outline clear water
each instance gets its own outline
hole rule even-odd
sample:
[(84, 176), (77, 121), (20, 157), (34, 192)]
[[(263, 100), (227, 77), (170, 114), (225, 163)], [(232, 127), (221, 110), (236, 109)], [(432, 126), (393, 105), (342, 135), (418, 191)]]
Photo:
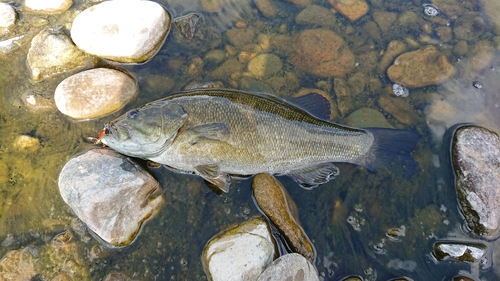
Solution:
[[(311, 190), (304, 190), (287, 177), (280, 178), (298, 206), (301, 224), (317, 249), (316, 265), (323, 280), (340, 280), (348, 276), (359, 276), (367, 280), (386, 280), (404, 276), (417, 280), (450, 280), (458, 274), (468, 275), (477, 280), (498, 280), (500, 273), (497, 264), (498, 242), (479, 240), (468, 232), (459, 210), (448, 160), (449, 143), (441, 138), (445, 130), (456, 123), (471, 122), (499, 131), (499, 80), (498, 38), (488, 25), (481, 0), (440, 1), (435, 4), (455, 4), (462, 10), (484, 18), (486, 25), (478, 37), (468, 41), (468, 51), (461, 55), (454, 51), (459, 41), (453, 35), (451, 41), (444, 43), (434, 31), (441, 25), (423, 14), (424, 1), (370, 1), (370, 13), (352, 24), (338, 13), (336, 23), (328, 27), (345, 39), (356, 56), (370, 52), (375, 53), (377, 66), (389, 42), (395, 40), (406, 42), (408, 50), (415, 49), (411, 44), (436, 46), (459, 71), (454, 78), (441, 85), (410, 89), (410, 96), (402, 99), (409, 104), (416, 122), (408, 127), (378, 105), (378, 99), (393, 87), (389, 79), (375, 67), (364, 75), (381, 83), (376, 87), (365, 87), (359, 99), (353, 100), (352, 109), (367, 107), (379, 110), (393, 127), (415, 129), (422, 136), (413, 156), (419, 163), (420, 171), (409, 180), (401, 176), (404, 171), (399, 167), (370, 173), (359, 167), (340, 165), (341, 175), (330, 183)], [(137, 240), (130, 246), (119, 249), (98, 248), (99, 242), (87, 234), (75, 234), (74, 245), (64, 252), (54, 250), (50, 241), (55, 235), (69, 229), (77, 229), (71, 211), (60, 198), (57, 183), (58, 174), (65, 162), (77, 153), (93, 147), (85, 138), (95, 137), (110, 116), (98, 120), (76, 123), (69, 120), (55, 110), (42, 113), (29, 112), (19, 98), (27, 90), (37, 90), (51, 95), (59, 82), (70, 74), (63, 74), (38, 82), (31, 81), (25, 61), (31, 38), (41, 29), (62, 24), (73, 11), (92, 4), (76, 0), (70, 11), (63, 15), (39, 16), (23, 11), (21, 1), (12, 2), (22, 11), (18, 29), (29, 35), (18, 48), (6, 54), (0, 54), (0, 173), (0, 257), (12, 250), (33, 246), (39, 252), (40, 264), (53, 265), (53, 269), (43, 269), (45, 276), (54, 276), (69, 259), (80, 276), (92, 280), (99, 280), (111, 272), (121, 272), (138, 280), (206, 280), (201, 261), (202, 248), (210, 238), (232, 224), (239, 223), (259, 213), (252, 199), (249, 180), (236, 182), (229, 193), (218, 196), (205, 186), (201, 178), (176, 174), (161, 168), (151, 170), (164, 187), (166, 203), (158, 216), (147, 223)], [(249, 50), (257, 41), (257, 34), (294, 36), (304, 29), (318, 27), (294, 23), (295, 16), (303, 9), (283, 1), (272, 1), (279, 11), (273, 19), (262, 17), (251, 0), (227, 0), (222, 14), (202, 13), (199, 1), (159, 1), (168, 8), (174, 17), (197, 11), (203, 16), (203, 28), (213, 28), (208, 37), (185, 41), (174, 26), (161, 51), (145, 65), (118, 66), (135, 77), (140, 87), (140, 96), (126, 108), (131, 108), (181, 90), (191, 81), (199, 83), (221, 81), (226, 88), (237, 88), (246, 68), (233, 78), (230, 73), (221, 78), (212, 78), (217, 65), (207, 63), (200, 75), (188, 76), (188, 63), (195, 57), (203, 57), (214, 48), (235, 59), (241, 50)], [(479, 242), (488, 245), (488, 254), (481, 263), (471, 264), (450, 260), (438, 261), (432, 256), (433, 243), (447, 240)], [(406, 12), (412, 11), (419, 17), (417, 26), (404, 28), (396, 23), (376, 41), (367, 35), (366, 26), (373, 12), (378, 10), (390, 11), (399, 17)], [(284, 78), (286, 71), (298, 77), (298, 85), (287, 84), (276, 93), (285, 96), (298, 91), (298, 86), (306, 88), (328, 88), (333, 86), (333, 79), (317, 77), (297, 70), (282, 49), (272, 49), (284, 62), (283, 71), (276, 75)], [(226, 39), (226, 31), (243, 22), (255, 31), (254, 39), (244, 48), (233, 48)], [(12, 146), (18, 135), (29, 135), (40, 139), (41, 148), (34, 152), (19, 151)], [(481, 40), (492, 46), (491, 52), (473, 56), (475, 44)], [(455, 111), (431, 108), (438, 100), (454, 107)], [(326, 1), (318, 0), (313, 3), (330, 9), (331, 5)], [(441, 14), (454, 28), (455, 19)], [(342, 123), (346, 120), (341, 115), (334, 121)], [(474, 87), (473, 82), (480, 82), (482, 87)], [(425, 33), (426, 26), (430, 26), (431, 33)], [(334, 90), (328, 93), (335, 99)]]

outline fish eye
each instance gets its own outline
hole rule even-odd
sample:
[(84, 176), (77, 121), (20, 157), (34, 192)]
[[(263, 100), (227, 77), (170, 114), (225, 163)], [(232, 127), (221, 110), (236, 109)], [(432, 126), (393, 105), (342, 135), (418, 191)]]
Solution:
[(133, 119), (138, 115), (138, 111), (136, 110), (132, 110), (128, 113), (128, 117), (132, 119)]

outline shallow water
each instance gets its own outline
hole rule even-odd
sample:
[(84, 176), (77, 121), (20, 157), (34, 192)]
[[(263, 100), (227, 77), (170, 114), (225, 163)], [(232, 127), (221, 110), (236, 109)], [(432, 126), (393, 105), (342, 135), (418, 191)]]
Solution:
[[(279, 177), (297, 204), (302, 225), (317, 250), (316, 266), (323, 280), (337, 280), (354, 275), (369, 280), (386, 280), (404, 276), (417, 280), (450, 280), (458, 274), (468, 275), (477, 280), (495, 280), (499, 278), (497, 242), (480, 240), (470, 234), (459, 211), (448, 157), (449, 143), (443, 140), (444, 131), (457, 123), (471, 122), (499, 132), (500, 76), (500, 62), (496, 45), (499, 39), (490, 28), (480, 0), (438, 2), (456, 4), (464, 11), (474, 12), (486, 21), (485, 30), (467, 42), (469, 50), (460, 56), (454, 51), (459, 41), (455, 37), (444, 43), (434, 30), (442, 25), (423, 15), (423, 1), (371, 1), (369, 13), (352, 24), (338, 13), (334, 24), (324, 24), (345, 39), (357, 58), (369, 53), (375, 55), (375, 62), (359, 61), (358, 67), (347, 78), (361, 72), (370, 82), (352, 102), (350, 112), (363, 106), (379, 110), (393, 127), (417, 130), (422, 137), (413, 155), (419, 163), (419, 171), (409, 180), (403, 177), (404, 170), (401, 166), (370, 173), (359, 167), (340, 165), (341, 175), (327, 184), (311, 190), (304, 190), (287, 177)], [(50, 248), (51, 238), (67, 229), (73, 229), (78, 244), (71, 256), (91, 280), (98, 280), (114, 270), (140, 280), (207, 280), (201, 265), (201, 253), (205, 244), (210, 238), (230, 225), (242, 222), (259, 212), (252, 199), (249, 180), (235, 182), (229, 193), (218, 196), (207, 187), (200, 178), (172, 173), (162, 168), (150, 170), (164, 187), (166, 203), (158, 216), (146, 224), (140, 235), (132, 245), (118, 249), (101, 248), (100, 254), (92, 256), (92, 249), (100, 243), (88, 234), (76, 231), (74, 216), (59, 196), (57, 177), (64, 163), (74, 155), (94, 146), (85, 139), (97, 135), (104, 123), (115, 117), (109, 116), (98, 120), (74, 123), (55, 110), (39, 113), (28, 111), (19, 98), (28, 90), (37, 90), (51, 95), (58, 83), (71, 74), (67, 72), (39, 82), (32, 82), (25, 61), (30, 40), (26, 40), (16, 49), (6, 54), (0, 54), (0, 169), (4, 170), (0, 176), (0, 257), (10, 251), (31, 245), (41, 250)], [(228, 0), (222, 14), (201, 13), (201, 6), (197, 0), (179, 2), (161, 1), (174, 17), (195, 11), (203, 16), (200, 32), (206, 36), (185, 40), (174, 26), (165, 44), (158, 54), (148, 63), (134, 66), (117, 66), (135, 77), (140, 87), (139, 97), (125, 108), (131, 108), (181, 90), (190, 82), (202, 83), (221, 81), (226, 88), (241, 88), (241, 78), (247, 77), (246, 68), (217, 77), (214, 73), (220, 64), (207, 62), (201, 73), (190, 76), (188, 66), (195, 57), (203, 58), (211, 50), (221, 50), (225, 57), (237, 59), (240, 51), (252, 51), (258, 43), (258, 34), (294, 36), (302, 30), (319, 26), (295, 24), (294, 18), (303, 9), (280, 0), (272, 2), (280, 10), (273, 19), (264, 18), (250, 0)], [(379, 96), (389, 95), (392, 84), (386, 75), (376, 70), (388, 43), (393, 40), (405, 42), (409, 51), (432, 43), (458, 68), (457, 74), (445, 83), (410, 90), (409, 98), (400, 98), (410, 106), (415, 122), (407, 126), (378, 105)], [(275, 47), (267, 51), (278, 55), (285, 64), (276, 77), (297, 77), (279, 87), (269, 79), (259, 79), (273, 86), (277, 95), (288, 96), (302, 88), (321, 88), (335, 99), (333, 78), (322, 78), (297, 70), (284, 50)], [(486, 259), (476, 264), (453, 261), (437, 261), (432, 254), (434, 242), (456, 240), (485, 243), (489, 249)], [(417, 25), (403, 28), (397, 21), (377, 41), (366, 33), (373, 11), (389, 11), (399, 17), (408, 10), (418, 15)], [(67, 14), (42, 17), (23, 12), (19, 23), (30, 38), (43, 28), (64, 23), (65, 16), (90, 3), (76, 1)], [(243, 23), (255, 31), (253, 38), (243, 47), (230, 46), (225, 32)], [(41, 148), (35, 152), (19, 151), (12, 146), (18, 135), (29, 135), (40, 139)], [(474, 47), (481, 39), (492, 47), (486, 52), (474, 51)], [(317, 0), (313, 3), (330, 9), (329, 2)], [(440, 14), (453, 27), (455, 17)], [(340, 116), (333, 121), (344, 124), (346, 116)], [(49, 258), (48, 263), (57, 263), (59, 259)], [(482, 87), (474, 87), (474, 82), (480, 82)], [(15, 1), (21, 9), (21, 1)]]

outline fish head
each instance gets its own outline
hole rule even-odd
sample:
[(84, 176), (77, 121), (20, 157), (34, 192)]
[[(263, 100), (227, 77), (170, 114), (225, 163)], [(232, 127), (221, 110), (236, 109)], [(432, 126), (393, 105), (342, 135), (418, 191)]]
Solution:
[(171, 144), (186, 121), (187, 121), (188, 115), (180, 105), (168, 101), (166, 102), (149, 104), (138, 109), (134, 109), (129, 111), (111, 122), (105, 124), (103, 129), (99, 134), (98, 138), (102, 143), (123, 154), (134, 157), (145, 158), (149, 158), (157, 156), (164, 152)]

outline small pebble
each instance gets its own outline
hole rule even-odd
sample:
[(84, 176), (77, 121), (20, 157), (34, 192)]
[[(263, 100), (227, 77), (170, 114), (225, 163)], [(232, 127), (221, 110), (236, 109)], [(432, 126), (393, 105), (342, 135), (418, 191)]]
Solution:
[(424, 11), (425, 15), (430, 17), (434, 17), (438, 15), (439, 15), (439, 11), (437, 7), (435, 5), (431, 4), (424, 4)]
[(401, 84), (397, 83), (395, 83), (392, 88), (395, 95), (398, 96), (403, 97), (407, 97), (409, 95), (409, 91), (408, 88)]
[(479, 81), (474, 81), (472, 85), (474, 85), (472, 86), (478, 89), (482, 89), (483, 88), (483, 84)]
[(20, 150), (29, 151), (34, 151), (38, 150), (41, 146), (39, 139), (26, 135), (20, 135), (15, 139), (14, 143), (14, 147)]

